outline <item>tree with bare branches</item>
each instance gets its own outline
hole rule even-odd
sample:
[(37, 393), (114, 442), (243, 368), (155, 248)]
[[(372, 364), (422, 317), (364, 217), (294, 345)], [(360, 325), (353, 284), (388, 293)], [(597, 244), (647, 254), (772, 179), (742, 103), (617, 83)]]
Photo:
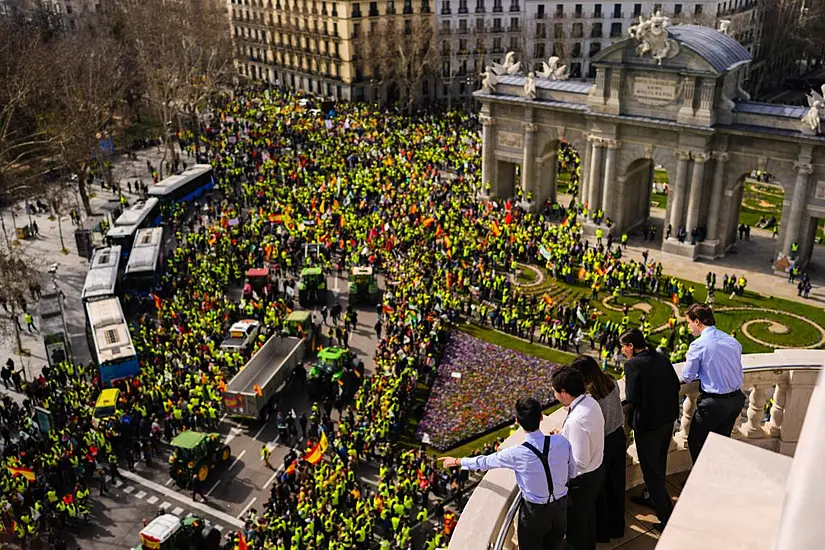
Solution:
[(396, 84), (404, 95), (404, 106), (410, 110), (419, 102), (423, 81), (430, 76), (437, 74), (439, 57), (435, 28), (435, 17), (431, 14), (416, 14), (402, 16), (388, 17), (379, 24), (380, 29), (376, 36), (371, 38), (371, 51), (377, 55), (370, 62), (378, 69), (383, 81)]
[(100, 157), (100, 138), (110, 127), (119, 99), (123, 96), (124, 77), (120, 64), (120, 46), (107, 36), (99, 33), (79, 33), (63, 34), (49, 44), (45, 53), (48, 57), (49, 72), (42, 102), (40, 121), (43, 130), (51, 139), (51, 148), (69, 172), (74, 175), (83, 206), (87, 216), (92, 214), (87, 186), (91, 168)]
[(163, 0), (143, 0), (139, 2), (121, 0), (115, 13), (118, 35), (133, 58), (134, 63), (141, 75), (147, 104), (164, 126), (161, 138), (164, 145), (164, 156), (160, 166), (162, 178), (163, 164), (169, 154), (172, 162), (177, 158), (177, 131), (186, 127), (185, 120), (196, 131), (200, 115), (208, 105), (209, 99), (223, 87), (231, 83), (235, 77), (234, 54), (229, 32), (228, 21), (222, 8), (210, 0), (192, 0), (184, 2), (170, 2)]

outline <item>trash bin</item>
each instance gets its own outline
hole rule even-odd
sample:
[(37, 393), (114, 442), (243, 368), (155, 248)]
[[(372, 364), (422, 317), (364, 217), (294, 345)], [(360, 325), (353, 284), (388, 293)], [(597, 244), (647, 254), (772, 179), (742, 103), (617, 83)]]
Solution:
[(17, 238), (20, 239), (24, 239), (28, 238), (28, 228), (26, 227), (17, 227), (16, 230)]

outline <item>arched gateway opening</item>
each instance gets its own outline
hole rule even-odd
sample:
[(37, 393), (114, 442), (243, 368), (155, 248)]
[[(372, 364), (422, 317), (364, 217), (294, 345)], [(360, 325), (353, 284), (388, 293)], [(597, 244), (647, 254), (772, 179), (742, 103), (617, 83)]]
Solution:
[[(825, 219), (825, 141), (808, 108), (752, 102), (741, 88), (752, 56), (733, 38), (706, 27), (671, 24), (658, 17), (637, 26), (633, 35), (599, 52), (591, 61), (597, 72), (595, 84), (560, 80), (559, 71), (522, 75), (514, 62), (499, 74), (492, 68), (474, 97), (480, 102), (483, 131), (482, 183), (488, 194), (499, 197), (514, 196), (517, 182), (531, 211), (571, 189), (558, 148), (565, 142), (577, 149), (579, 163), (576, 202), (587, 206), (587, 218), (581, 218), (585, 233), (591, 235), (609, 219), (614, 232), (639, 238), (650, 222), (663, 251), (694, 259), (719, 259), (738, 245), (740, 220), (751, 221), (751, 241), (756, 235), (770, 240), (759, 263), (786, 272), (794, 261), (799, 265), (809, 262), (816, 241), (819, 218)], [(751, 183), (750, 176), (754, 170), (771, 173), (773, 181)], [(666, 29), (666, 37), (645, 35), (651, 27)], [(780, 224), (774, 239), (770, 220), (774, 215)], [(643, 40), (647, 47), (641, 55), (637, 47)], [(766, 208), (763, 222), (758, 208)]]

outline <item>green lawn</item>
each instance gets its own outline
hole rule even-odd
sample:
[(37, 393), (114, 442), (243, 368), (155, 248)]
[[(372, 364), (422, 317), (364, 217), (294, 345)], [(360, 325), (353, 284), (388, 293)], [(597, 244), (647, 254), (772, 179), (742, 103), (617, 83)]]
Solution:
[(518, 283), (526, 285), (530, 285), (534, 283), (537, 279), (536, 273), (531, 269), (523, 267), (520, 267), (519, 273), (517, 279)]

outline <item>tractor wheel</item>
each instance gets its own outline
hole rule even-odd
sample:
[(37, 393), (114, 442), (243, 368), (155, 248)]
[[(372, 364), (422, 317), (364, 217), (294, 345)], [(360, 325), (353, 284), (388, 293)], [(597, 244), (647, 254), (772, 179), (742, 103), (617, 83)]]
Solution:
[(224, 445), (217, 454), (217, 463), (224, 463), (230, 458), (231, 454), (231, 450), (228, 445)]
[(202, 481), (206, 480), (209, 474), (209, 465), (205, 464), (201, 464), (198, 468), (197, 471), (197, 475), (199, 480)]

